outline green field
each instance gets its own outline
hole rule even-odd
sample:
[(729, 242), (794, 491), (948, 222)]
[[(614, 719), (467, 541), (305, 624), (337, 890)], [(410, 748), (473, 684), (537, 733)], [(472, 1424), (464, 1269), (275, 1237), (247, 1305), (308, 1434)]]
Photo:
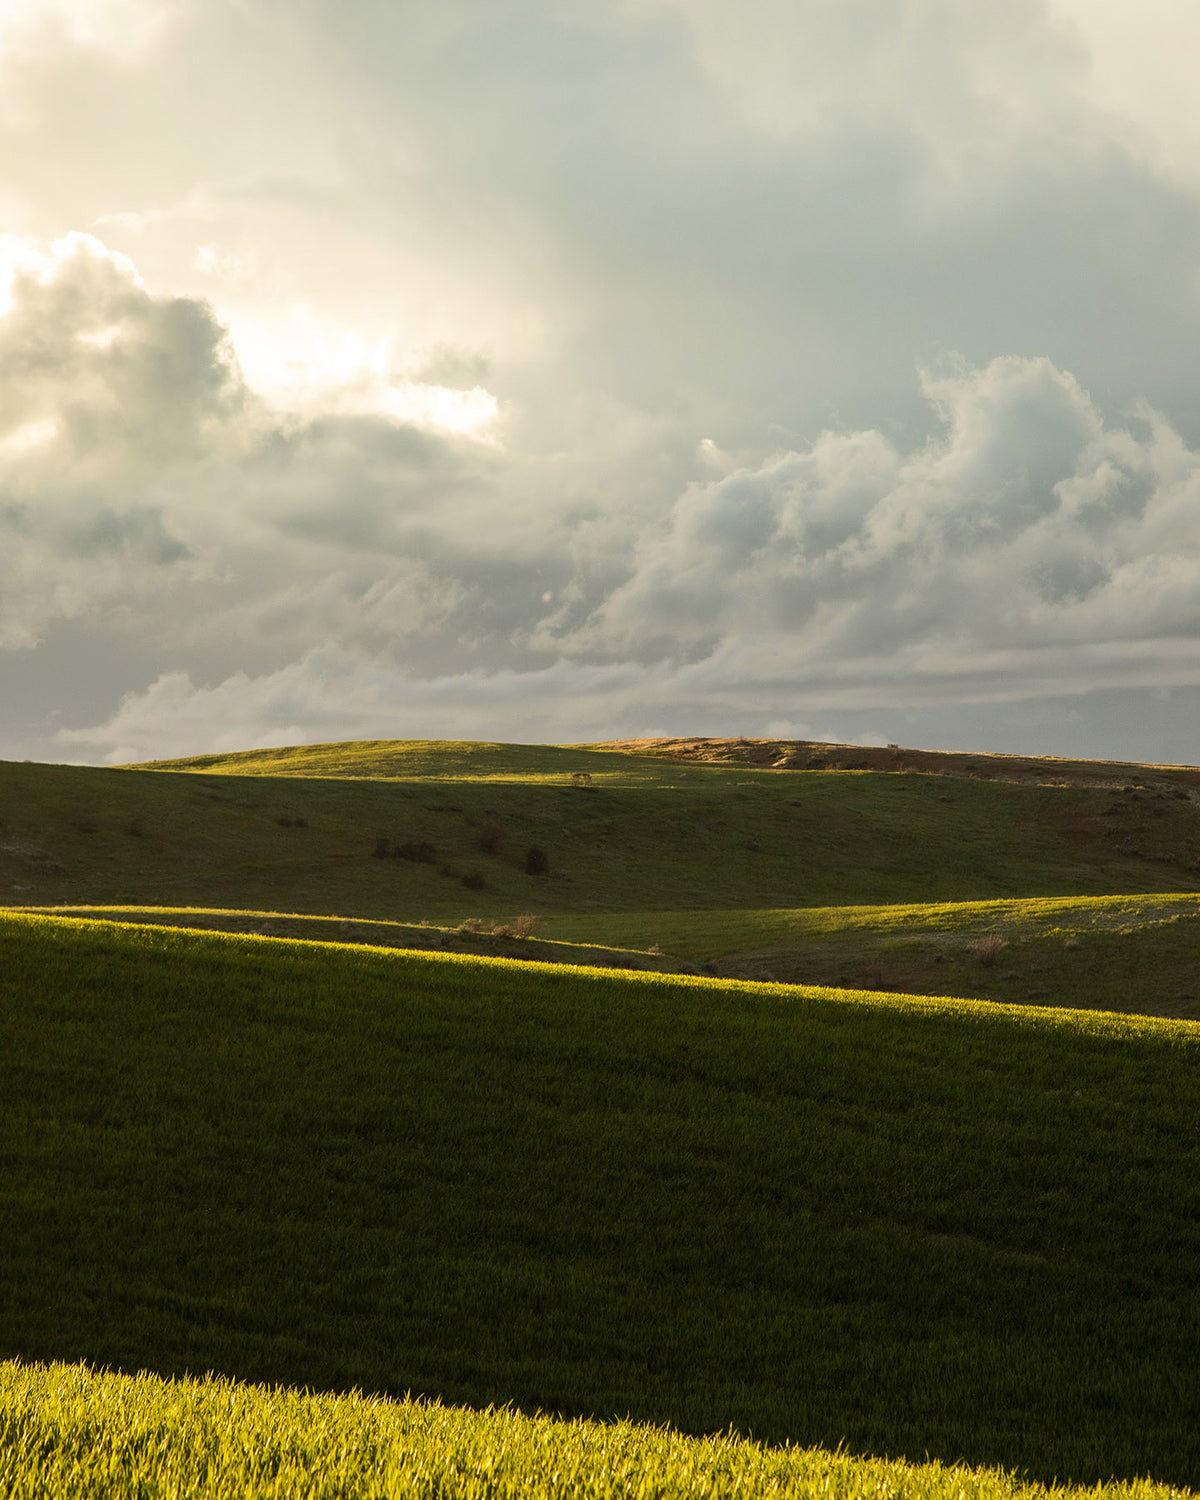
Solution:
[(225, 908), (97, 905), (24, 908), (35, 913), (435, 951), (833, 987), (982, 999), (1190, 1019), (1200, 1019), (1200, 896), (1186, 894), (1027, 899), (857, 907), (550, 915), (527, 918), (529, 932), (519, 934), (511, 921), (469, 919), (456, 927)]
[[(549, 916), (985, 900), (999, 897), (1200, 892), (1200, 806), (1162, 790), (1122, 794), (1106, 787), (1013, 783), (915, 774), (759, 771), (720, 765), (676, 765), (659, 757), (553, 747), (502, 747), (503, 753), (437, 745), (402, 746), (390, 755), (373, 745), (202, 759), (207, 769), (124, 770), (0, 763), (0, 892), (13, 905), (131, 905), (232, 908), (454, 925), (468, 919), (507, 919), (526, 911)], [(424, 843), (436, 852), (429, 862), (371, 857), (381, 837), (392, 847)], [(525, 873), (529, 847), (544, 850), (551, 869), (543, 876)], [(499, 835), (495, 853), (480, 848), (486, 828)], [(594, 777), (587, 789), (570, 785), (576, 770)]]
[[(188, 1417), (177, 1446), (166, 1414), (180, 1400), (237, 1413), (218, 1463), (246, 1463), (245, 1493), (287, 1493), (314, 1442), (339, 1444), (330, 1473), (354, 1477), (318, 1493), (1013, 1494), (1029, 1483), (1133, 1481), (1200, 1487), (1200, 813), (1190, 772), (1021, 765), (1019, 777), (877, 754), (885, 769), (763, 769), (757, 764), (673, 761), (667, 751), (392, 742), (306, 747), (120, 769), (0, 763), (0, 1462), (21, 1482), (16, 1494), (57, 1493), (69, 1463), (81, 1494), (192, 1493), (172, 1488), (209, 1416)], [(300, 1396), (295, 1391), (410, 1394), (456, 1407)], [(92, 1386), (83, 1365), (146, 1375)], [(507, 1404), (552, 1423), (465, 1410)], [(275, 1490), (255, 1453), (280, 1453)], [(238, 1385), (154, 1383), (214, 1374)], [(362, 1472), (365, 1443), (388, 1485)], [(296, 1413), (317, 1401), (314, 1433)]]
[(4, 1238), (0, 1256), (5, 1354), (179, 1374), (212, 1371), (260, 1382), (431, 1395), (453, 1402), (645, 1421), (888, 1456), (1015, 1466), (1040, 1479), (1135, 1477), (1194, 1484), (1200, 1469), (1193, 1382), (1200, 1325), (1200, 1150), (1194, 1085), (1200, 1035), (1188, 1023), (767, 987), (11, 916), (4, 921)]
[(1200, 1019), (1200, 897), (1186, 894), (1047, 898), (853, 907), (607, 914), (586, 918), (551, 918), (539, 928), (546, 936), (569, 933), (618, 950), (656, 949), (726, 977), (974, 998)]

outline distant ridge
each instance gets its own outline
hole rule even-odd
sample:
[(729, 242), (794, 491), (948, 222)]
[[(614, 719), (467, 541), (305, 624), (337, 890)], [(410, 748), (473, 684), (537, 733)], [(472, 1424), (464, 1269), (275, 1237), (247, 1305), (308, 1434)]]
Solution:
[(738, 737), (651, 737), (607, 741), (595, 747), (661, 756), (681, 762), (745, 765), (757, 768), (902, 771), (1010, 781), (1046, 780), (1079, 785), (1168, 784), (1200, 789), (1200, 768), (1193, 766), (989, 752), (961, 752), (912, 749), (893, 744), (883, 747), (813, 741)]

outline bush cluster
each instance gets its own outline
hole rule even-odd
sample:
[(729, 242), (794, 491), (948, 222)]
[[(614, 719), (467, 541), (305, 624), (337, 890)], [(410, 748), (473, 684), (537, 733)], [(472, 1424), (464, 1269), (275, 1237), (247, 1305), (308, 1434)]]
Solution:
[(502, 829), (493, 824), (483, 824), (478, 831), (478, 841), (481, 852), (490, 855), (498, 855), (505, 839), (505, 835)]
[(396, 844), (385, 837), (378, 837), (373, 850), (373, 858), (399, 858), (418, 863), (435, 863), (437, 858), (436, 848), (428, 841), (417, 840)]

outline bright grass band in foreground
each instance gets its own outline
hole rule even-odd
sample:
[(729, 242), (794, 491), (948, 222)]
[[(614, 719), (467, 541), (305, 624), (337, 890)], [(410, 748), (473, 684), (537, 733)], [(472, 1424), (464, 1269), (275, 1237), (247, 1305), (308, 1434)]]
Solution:
[(0, 1364), (0, 1493), (13, 1500), (226, 1500), (474, 1500), (599, 1500), (746, 1496), (748, 1500), (1078, 1500), (1170, 1500), (1186, 1492), (1150, 1482), (1047, 1488), (1005, 1471), (866, 1458), (821, 1449), (771, 1448), (731, 1436), (697, 1438), (630, 1422), (560, 1421), (504, 1409), (479, 1412), (420, 1401), (315, 1394), (245, 1385), (218, 1378), (170, 1381), (144, 1374), (134, 1377), (95, 1373), (83, 1366)]

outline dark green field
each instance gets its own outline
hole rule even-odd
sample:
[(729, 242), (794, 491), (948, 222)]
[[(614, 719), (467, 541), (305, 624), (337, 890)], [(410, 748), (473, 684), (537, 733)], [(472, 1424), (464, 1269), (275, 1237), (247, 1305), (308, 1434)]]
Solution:
[(640, 1420), (888, 1455), (1005, 1464), (1045, 1479), (1150, 1476), (1183, 1485), (1200, 1478), (1194, 1371), (1200, 1330), (1200, 1136), (1196, 1108), (1197, 1031), (1185, 1023), (787, 990), (12, 917), (3, 922), (3, 1353), (342, 1389), (353, 1387)]
[[(335, 747), (202, 759), (203, 769), (124, 770), (0, 763), (0, 892), (14, 905), (93, 904), (208, 906), (452, 924), (470, 918), (509, 918), (522, 911), (577, 918), (604, 912), (752, 909), (977, 900), (1006, 897), (1200, 891), (1200, 808), (1175, 786), (1132, 793), (1088, 785), (1029, 784), (913, 773), (775, 772), (735, 766), (677, 764), (656, 756), (554, 747), (471, 747), (435, 745)], [(372, 856), (381, 837), (392, 847), (425, 843), (435, 851), (429, 863)], [(543, 877), (525, 873), (529, 847), (542, 848), (551, 867)], [(499, 835), (494, 853), (480, 848), (485, 828)], [(570, 785), (577, 769), (594, 778), (587, 789)]]

